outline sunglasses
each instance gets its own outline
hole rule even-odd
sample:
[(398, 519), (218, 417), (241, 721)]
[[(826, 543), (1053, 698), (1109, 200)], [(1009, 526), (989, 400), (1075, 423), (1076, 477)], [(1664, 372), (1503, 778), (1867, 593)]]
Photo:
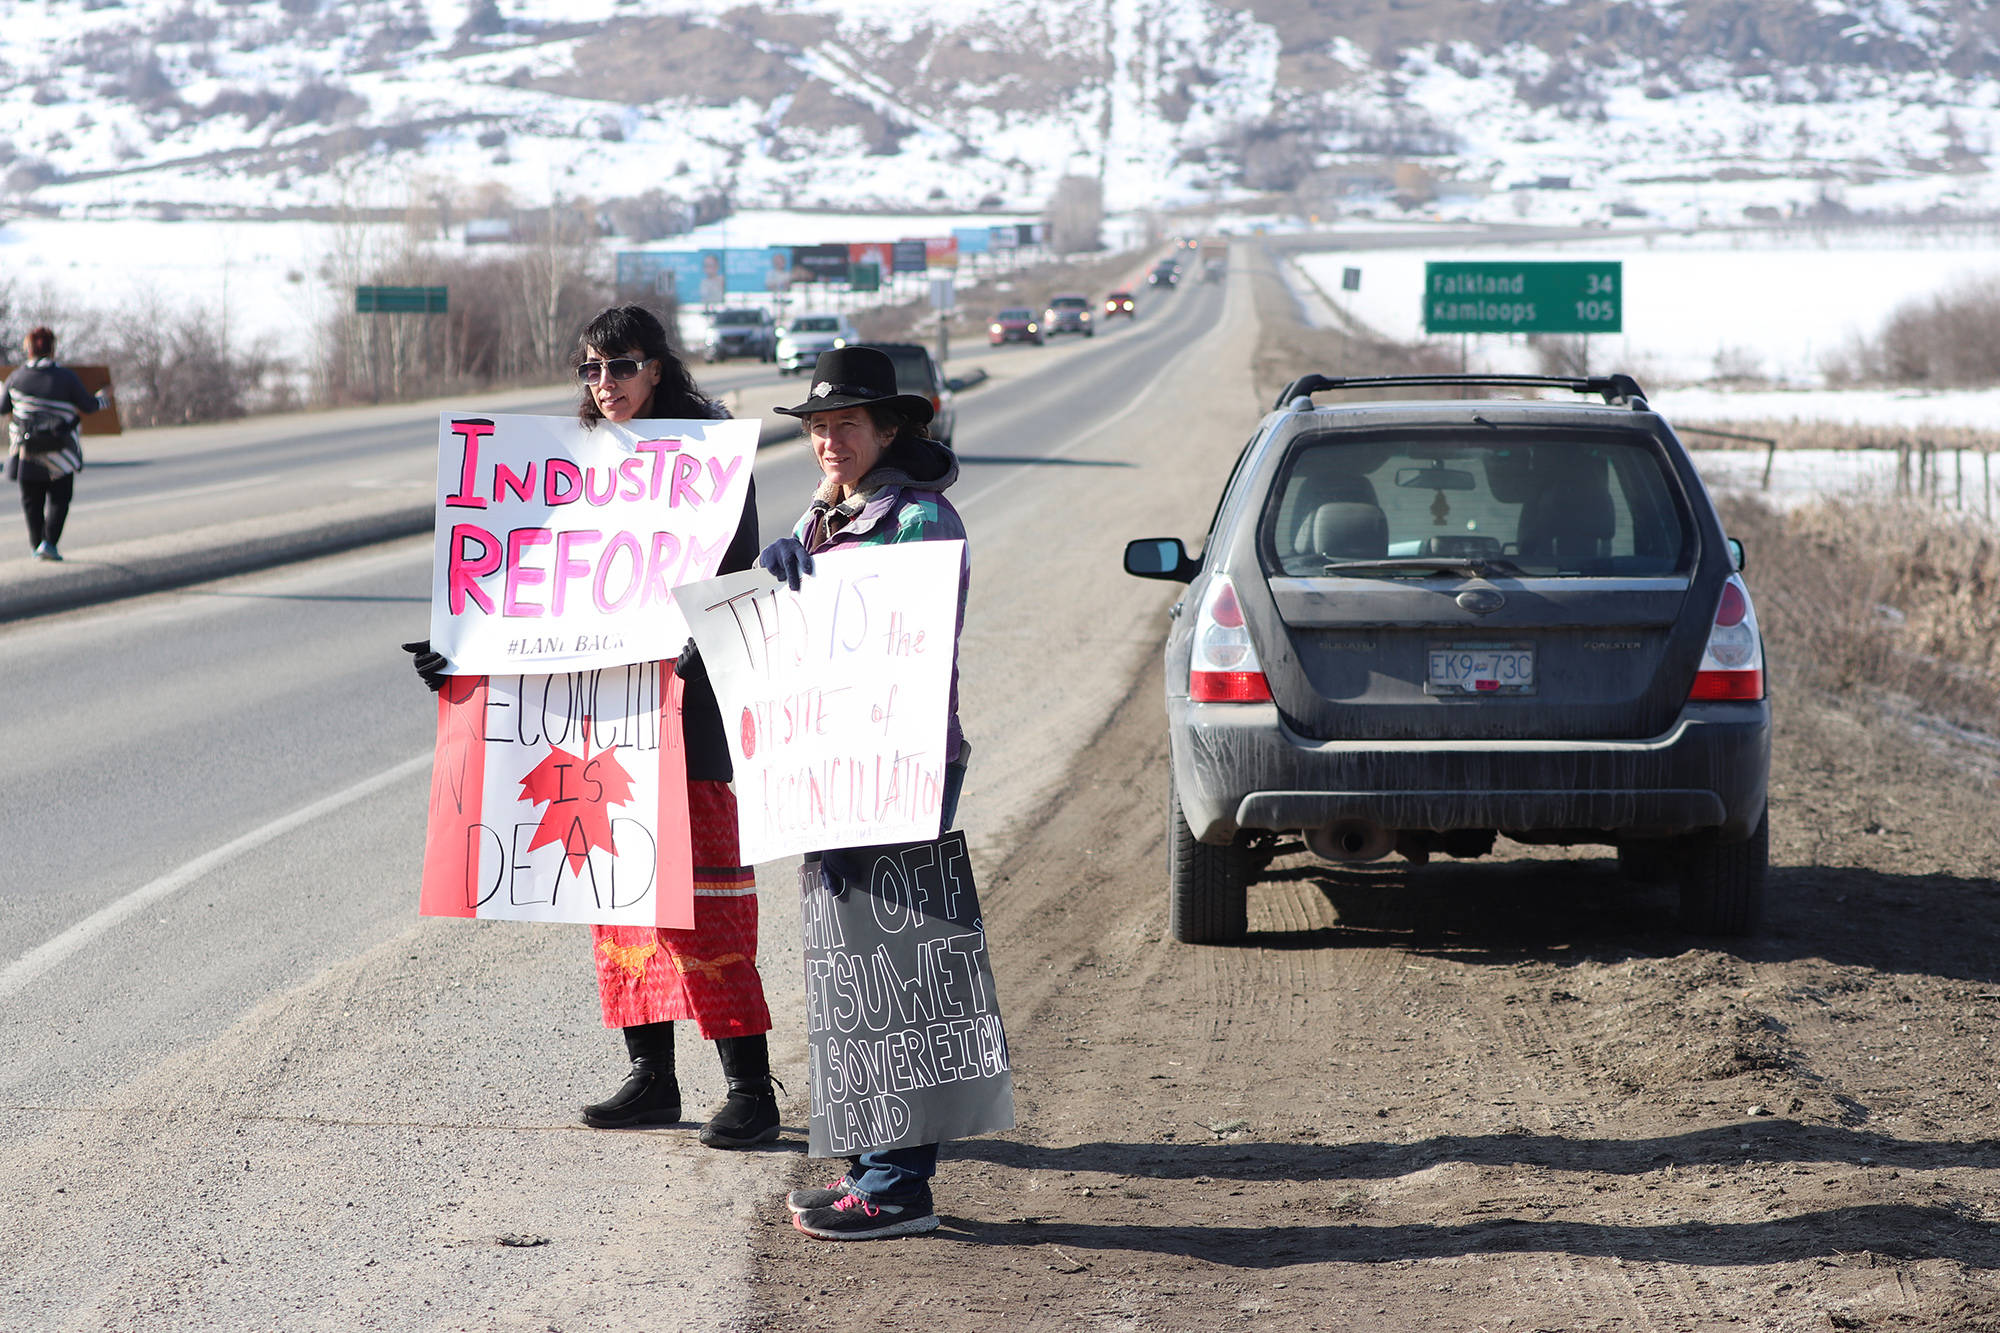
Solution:
[(585, 384), (597, 384), (608, 378), (612, 380), (621, 381), (632, 379), (645, 367), (654, 363), (653, 359), (639, 360), (628, 358), (617, 358), (608, 360), (586, 360), (577, 367), (579, 378)]

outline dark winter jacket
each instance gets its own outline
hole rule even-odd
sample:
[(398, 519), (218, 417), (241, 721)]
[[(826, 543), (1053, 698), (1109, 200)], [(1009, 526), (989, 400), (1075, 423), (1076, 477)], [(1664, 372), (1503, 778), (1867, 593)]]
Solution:
[(36, 414), (58, 417), (68, 429), (68, 442), (59, 450), (38, 454), (23, 454), (22, 467), (39, 467), (56, 477), (78, 470), (82, 465), (79, 436), (80, 415), (100, 410), (104, 403), (86, 389), (75, 372), (47, 357), (32, 359), (14, 372), (0, 389), (0, 415), (9, 416), (9, 452), (19, 451), (26, 418)]
[[(684, 684), (682, 720), (688, 780), (731, 781), (733, 768), (716, 696), (705, 672), (698, 671)], [(742, 517), (719, 566), (718, 573), (738, 573), (754, 566), (760, 548), (754, 477), (748, 483)], [(729, 416), (719, 404), (710, 404), (706, 413), (668, 409), (674, 419), (687, 419), (705, 416), (715, 420)], [(654, 403), (649, 403), (644, 416), (655, 417)]]
[[(902, 436), (892, 443), (877, 466), (861, 479), (848, 499), (836, 502), (837, 487), (824, 483), (793, 533), (811, 553), (894, 543), (933, 540), (967, 540), (963, 520), (942, 493), (959, 478), (955, 455), (944, 444), (922, 437)], [(962, 633), (969, 585), (969, 545), (962, 549), (946, 740), (947, 762), (964, 763), (968, 754), (958, 713), (958, 637)]]

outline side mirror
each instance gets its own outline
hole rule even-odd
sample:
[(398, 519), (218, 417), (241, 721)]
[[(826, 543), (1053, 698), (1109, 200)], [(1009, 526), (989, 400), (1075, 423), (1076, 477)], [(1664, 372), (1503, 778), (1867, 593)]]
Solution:
[(1743, 572), (1746, 567), (1746, 553), (1742, 542), (1738, 539), (1732, 537), (1726, 539), (1731, 557), (1732, 569), (1737, 572)]
[(1155, 538), (1129, 541), (1125, 549), (1123, 562), (1124, 572), (1137, 577), (1162, 579), (1185, 583), (1190, 582), (1200, 570), (1200, 564), (1189, 557), (1180, 538)]

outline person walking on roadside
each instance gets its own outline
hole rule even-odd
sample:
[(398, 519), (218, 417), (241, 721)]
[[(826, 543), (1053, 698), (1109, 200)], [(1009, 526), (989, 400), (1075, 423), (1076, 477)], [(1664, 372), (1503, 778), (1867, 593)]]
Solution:
[[(830, 350), (818, 356), (806, 402), (776, 411), (802, 419), (823, 480), (791, 536), (779, 539), (760, 552), (759, 563), (795, 591), (814, 568), (814, 557), (846, 549), (900, 542), (966, 539), (964, 523), (943, 492), (957, 480), (959, 466), (951, 450), (925, 432), (934, 410), (927, 396), (898, 392), (893, 361), (879, 349), (862, 346)], [(817, 1240), (866, 1240), (928, 1232), (938, 1226), (931, 1189), (940, 1145), (932, 1143), (885, 1149), (850, 1158), (847, 1173), (826, 1188), (793, 1190), (786, 1198), (796, 1229)], [(958, 715), (958, 655), (969, 582), (968, 554), (961, 562), (948, 711), (941, 830), (951, 830), (969, 755)], [(861, 881), (863, 857), (853, 848), (821, 851), (820, 864), (828, 880)]]
[(74, 493), (75, 475), (84, 467), (80, 441), (80, 416), (109, 406), (110, 388), (97, 395), (90, 394), (74, 371), (54, 362), (55, 334), (47, 327), (37, 326), (23, 340), (28, 359), (0, 388), (0, 415), (9, 416), (7, 475), (19, 482), (33, 556), (46, 561), (60, 561), (59, 543)]
[[(600, 925), (590, 927), (604, 1025), (621, 1029), (631, 1065), (623, 1083), (610, 1097), (582, 1108), (584, 1124), (607, 1129), (674, 1123), (681, 1119), (673, 1024), (692, 1020), (704, 1038), (714, 1040), (727, 1084), (727, 1099), (698, 1135), (705, 1146), (744, 1149), (777, 1138), (780, 1123), (766, 1042), (771, 1020), (757, 964), (758, 914), (754, 869), (740, 864), (732, 764), (716, 699), (691, 639), (674, 668), (685, 684), (682, 715), (693, 860), (695, 924), (692, 930)], [(587, 429), (604, 420), (621, 425), (640, 418), (717, 419), (728, 413), (701, 394), (658, 319), (640, 306), (605, 309), (584, 329), (573, 364), (584, 388), (578, 416)], [(751, 567), (759, 545), (754, 482), (718, 572), (738, 572)], [(416, 655), (414, 666), (434, 691), (448, 680), (447, 661), (424, 641), (403, 645)]]

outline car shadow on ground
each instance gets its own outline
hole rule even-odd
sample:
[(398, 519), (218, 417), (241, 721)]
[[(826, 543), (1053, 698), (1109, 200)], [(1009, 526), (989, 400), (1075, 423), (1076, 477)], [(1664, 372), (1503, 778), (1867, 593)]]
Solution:
[(1680, 1222), (1643, 1226), (1497, 1217), (1464, 1225), (1335, 1223), (1304, 1225), (1104, 1225), (947, 1218), (938, 1238), (974, 1244), (1022, 1247), (1053, 1245), (1071, 1249), (1164, 1254), (1242, 1269), (1270, 1270), (1323, 1262), (1404, 1262), (1496, 1253), (1553, 1253), (1645, 1263), (1734, 1268), (1840, 1256), (1865, 1251), (1913, 1259), (1941, 1259), (1983, 1269), (2000, 1264), (2000, 1245), (1991, 1228), (1944, 1208), (1898, 1203), (1829, 1209), (1751, 1223)]
[(1767, 883), (1765, 923), (1749, 938), (1724, 938), (1686, 934), (1676, 923), (1673, 888), (1635, 884), (1621, 877), (1611, 857), (1576, 860), (1435, 861), (1421, 868), (1398, 861), (1346, 867), (1282, 860), (1259, 877), (1263, 885), (1292, 883), (1317, 890), (1334, 910), (1336, 925), (1296, 931), (1252, 931), (1234, 946), (1279, 949), (1397, 946), (1475, 964), (1513, 965), (1526, 961), (1599, 964), (1708, 949), (1755, 963), (1815, 959), (1834, 964), (2000, 985), (2000, 882), (1985, 877), (1893, 873), (1860, 867), (1772, 866)]

